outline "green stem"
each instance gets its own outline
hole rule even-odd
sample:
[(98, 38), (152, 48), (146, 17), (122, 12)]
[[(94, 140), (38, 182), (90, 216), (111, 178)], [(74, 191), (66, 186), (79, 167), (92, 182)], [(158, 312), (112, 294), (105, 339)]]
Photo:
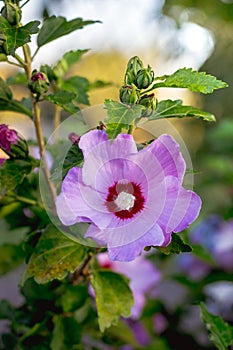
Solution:
[(31, 60), (33, 60), (37, 54), (40, 48), (41, 47), (37, 47), (37, 48), (33, 55), (32, 56)]
[(37, 201), (21, 196), (16, 196), (15, 199), (21, 202), (28, 203), (26, 204), (41, 206), (41, 204)]
[(11, 61), (7, 60), (7, 63), (18, 67), (21, 68), (23, 67), (21, 65)]
[(25, 68), (26, 64), (22, 58), (17, 54), (16, 55), (16, 52), (14, 56), (16, 60), (20, 63), (20, 67), (21, 67)]
[[(44, 159), (42, 169), (47, 184), (51, 199), (52, 207), (52, 211), (55, 215), (56, 211), (56, 204), (55, 206), (56, 198), (56, 192), (52, 182), (50, 180), (50, 172), (47, 163), (45, 155), (45, 147), (43, 133), (41, 124), (40, 111), (37, 100), (33, 93), (31, 91), (31, 97), (33, 108), (33, 117), (36, 133), (38, 144), (39, 145), (40, 157)], [(31, 65), (32, 59), (27, 45), (23, 45), (23, 49), (25, 60), (25, 67), (24, 65), (25, 72), (27, 76), (28, 81), (30, 81), (31, 77)]]
[(128, 134), (131, 134), (132, 135), (135, 129), (135, 126), (134, 125), (130, 125), (128, 130)]
[(24, 3), (19, 7), (21, 8), (25, 6), (30, 0), (26, 0), (25, 3)]

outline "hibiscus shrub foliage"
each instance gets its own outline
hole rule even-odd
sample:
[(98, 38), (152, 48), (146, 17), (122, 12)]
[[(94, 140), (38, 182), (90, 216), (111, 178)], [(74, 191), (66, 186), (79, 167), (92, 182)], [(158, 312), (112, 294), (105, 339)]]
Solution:
[[(212, 315), (204, 303), (213, 292), (208, 289), (205, 294), (203, 290), (206, 283), (220, 280), (209, 280), (209, 272), (217, 269), (229, 282), (231, 270), (228, 256), (224, 253), (225, 259), (221, 259), (221, 250), (208, 235), (210, 227), (226, 236), (231, 222), (222, 224), (220, 218), (213, 218), (190, 235), (189, 225), (197, 219), (201, 206), (200, 196), (184, 185), (184, 178), (188, 172), (178, 142), (169, 134), (158, 135), (148, 141), (138, 142), (135, 133), (146, 123), (147, 129), (158, 120), (169, 118), (200, 118), (208, 122), (215, 122), (215, 117), (211, 113), (183, 104), (182, 100), (157, 100), (156, 90), (162, 88), (186, 88), (192, 91), (207, 94), (228, 85), (211, 75), (183, 67), (172, 74), (158, 77), (150, 66), (145, 66), (140, 58), (135, 56), (129, 59), (118, 101), (105, 99), (102, 111), (102, 120), (90, 131), (82, 118), (84, 107), (89, 105), (89, 90), (109, 84), (101, 81), (91, 82), (84, 77), (67, 75), (73, 65), (80, 61), (88, 50), (67, 51), (54, 65), (34, 66), (34, 60), (41, 47), (70, 33), (97, 22), (78, 18), (68, 21), (63, 17), (50, 16), (41, 23), (36, 20), (22, 25), (21, 16), (27, 1), (7, 0), (3, 5), (0, 18), (0, 61), (18, 68), (17, 73), (5, 80), (0, 78), (0, 110), (25, 114), (33, 123), (36, 139), (26, 139), (16, 130), (6, 123), (0, 125), (1, 164), (0, 215), (1, 219), (0, 248), (0, 274), (4, 275), (21, 266), (19, 281), (22, 303), (17, 307), (6, 300), (0, 302), (0, 319), (8, 322), (2, 326), (1, 349), (23, 350), (118, 349), (152, 349), (165, 350), (181, 348), (182, 342), (191, 348), (211, 348), (200, 320), (206, 323), (210, 338), (218, 349), (227, 349), (232, 345), (233, 329), (228, 321), (232, 321), (226, 310), (218, 316)], [(45, 120), (54, 130), (47, 144), (41, 122), (41, 110), (50, 103), (53, 107), (54, 119)], [(12, 86), (19, 84), (26, 88), (27, 96), (18, 101), (13, 94)], [(188, 300), (201, 304), (201, 317), (193, 315)], [(37, 36), (37, 47), (33, 53), (30, 44), (32, 36)], [(66, 129), (66, 139), (60, 136), (61, 117)], [(188, 317), (195, 324), (188, 329)]]

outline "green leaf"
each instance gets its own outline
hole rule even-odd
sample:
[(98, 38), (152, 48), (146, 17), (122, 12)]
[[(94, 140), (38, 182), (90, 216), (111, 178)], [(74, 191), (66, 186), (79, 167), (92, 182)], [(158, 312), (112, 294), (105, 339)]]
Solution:
[(148, 120), (153, 120), (165, 118), (179, 118), (190, 117), (201, 118), (205, 120), (210, 122), (215, 121), (215, 118), (213, 114), (200, 110), (197, 108), (190, 106), (186, 106), (182, 105), (182, 100), (163, 100), (157, 103), (156, 110), (149, 116)]
[(19, 266), (20, 265), (24, 262), (24, 253), (21, 246), (16, 245), (12, 244), (5, 244), (1, 246), (0, 247), (0, 276), (3, 275)]
[(72, 240), (69, 239), (64, 235), (54, 226), (50, 225), (42, 235), (38, 242), (30, 259), (27, 272), (24, 281), (28, 278), (34, 276), (35, 281), (38, 283), (46, 283), (55, 279), (61, 280), (65, 278), (69, 272), (73, 273), (84, 258), (87, 251), (87, 248), (78, 244)]
[(57, 92), (56, 93), (44, 96), (44, 99), (48, 100), (53, 103), (61, 107), (67, 112), (71, 114), (74, 114), (80, 111), (79, 107), (75, 106), (72, 102), (75, 98), (76, 96), (75, 94), (68, 91), (61, 90)]
[(82, 151), (79, 147), (78, 144), (74, 144), (72, 145), (71, 145), (67, 153), (63, 162), (61, 160), (58, 164), (58, 166), (53, 169), (51, 173), (51, 178), (49, 178), (53, 181), (58, 181), (63, 180), (69, 170), (75, 166), (77, 166), (81, 167), (83, 163), (83, 155)]
[(4, 196), (6, 192), (13, 189), (22, 182), (25, 176), (30, 173), (33, 167), (33, 164), (29, 161), (31, 160), (17, 159), (8, 159), (1, 165), (0, 166), (0, 177), (1, 181), (0, 192), (0, 196)]
[(87, 78), (82, 77), (78, 76), (74, 76), (61, 83), (61, 88), (65, 90), (69, 91), (76, 94), (75, 101), (82, 104), (88, 105), (90, 104), (87, 92), (88, 92), (90, 88), (90, 84)]
[(0, 62), (3, 62), (7, 61), (7, 55), (3, 53), (0, 53)]
[(6, 319), (13, 320), (15, 316), (15, 310), (11, 304), (10, 304), (8, 300), (1, 300), (0, 303), (0, 319)]
[(60, 16), (56, 17), (57, 16), (53, 16), (48, 18), (44, 21), (44, 22), (39, 32), (37, 40), (38, 47), (40, 47), (58, 38), (68, 34), (76, 30), (81, 29), (85, 26), (90, 24), (97, 23), (100, 21), (95, 21), (89, 20), (85, 21), (84, 22), (82, 18), (77, 18), (67, 22), (66, 18)]
[(233, 343), (233, 327), (229, 324), (225, 322), (221, 319), (221, 317), (213, 315), (209, 313), (204, 303), (200, 303), (201, 315), (201, 317), (206, 326), (208, 331), (209, 331), (209, 337), (210, 339), (215, 345), (219, 350), (228, 350), (231, 345), (232, 347)]
[(65, 287), (63, 291), (62, 289), (61, 296), (58, 300), (57, 305), (62, 307), (63, 312), (67, 313), (68, 312), (72, 312), (83, 306), (85, 301), (88, 296), (88, 286), (86, 285), (74, 285), (68, 284), (70, 285), (65, 285)]
[(52, 334), (52, 340), (50, 344), (50, 349), (53, 350), (63, 350), (74, 349), (73, 345), (76, 345), (80, 344), (81, 336), (81, 330), (82, 330), (81, 326), (76, 320), (73, 316), (54, 316), (54, 328)]
[(21, 84), (26, 84), (27, 82), (27, 77), (25, 73), (20, 72), (18, 73), (14, 76), (12, 76), (8, 77), (6, 81), (8, 85)]
[(134, 303), (132, 293), (128, 285), (128, 281), (126, 277), (122, 275), (115, 273), (111, 271), (104, 270), (94, 271), (91, 283), (94, 289), (96, 296), (96, 300), (99, 324), (101, 332), (112, 325), (116, 325), (120, 316), (129, 317), (131, 313), (131, 308)]
[(207, 74), (204, 72), (199, 72), (195, 71), (191, 68), (183, 68), (178, 70), (172, 75), (159, 78), (159, 77), (155, 80), (165, 80), (162, 82), (156, 83), (153, 87), (155, 88), (164, 87), (187, 88), (195, 92), (200, 92), (205, 94), (212, 93), (214, 90), (227, 87), (228, 85), (227, 83), (220, 81), (222, 80), (217, 80), (214, 76)]
[(207, 263), (211, 266), (216, 266), (216, 263), (210, 252), (208, 252), (204, 246), (196, 244), (192, 244), (193, 255), (194, 253), (198, 258)]
[(28, 104), (29, 99), (24, 98), (20, 101), (14, 100), (13, 97), (11, 89), (10, 89), (5, 81), (1, 78), (0, 79), (0, 110), (5, 111), (12, 111), (25, 114), (31, 117), (32, 117), (31, 105)]
[(13, 55), (14, 57), (15, 51), (16, 49), (31, 41), (31, 34), (36, 34), (39, 30), (38, 25), (39, 27), (40, 22), (38, 21), (34, 21), (30, 22), (23, 26), (19, 27), (11, 26), (7, 20), (3, 17), (1, 15), (0, 20), (0, 24), (1, 32), (5, 37), (5, 41), (4, 45), (5, 53), (8, 55)]
[(70, 51), (64, 54), (62, 58), (57, 63), (54, 67), (53, 70), (54, 74), (59, 78), (62, 78), (67, 72), (71, 67), (71, 66), (79, 61), (85, 53), (89, 51), (90, 50), (78, 50), (76, 51)]
[(168, 246), (164, 247), (154, 246), (154, 247), (164, 254), (168, 255), (173, 254), (179, 254), (183, 252), (190, 252), (192, 251), (192, 247), (189, 245), (183, 242), (183, 241), (179, 235), (173, 233), (172, 236), (172, 240)]
[(9, 101), (11, 100), (13, 96), (11, 91), (6, 82), (1, 78), (0, 79), (0, 101)]
[(145, 106), (137, 105), (129, 105), (123, 104), (119, 102), (106, 99), (104, 105), (107, 111), (107, 116), (104, 121), (107, 127), (107, 132), (110, 139), (113, 139), (125, 129), (127, 133), (129, 127), (135, 125), (140, 118), (143, 110)]

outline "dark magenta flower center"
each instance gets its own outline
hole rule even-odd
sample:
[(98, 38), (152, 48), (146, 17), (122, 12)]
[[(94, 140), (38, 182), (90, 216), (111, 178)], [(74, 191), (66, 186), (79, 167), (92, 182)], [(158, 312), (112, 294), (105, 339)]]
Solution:
[(133, 182), (129, 182), (124, 180), (124, 181), (115, 182), (113, 186), (109, 187), (107, 196), (105, 204), (110, 212), (113, 212), (118, 218), (123, 219), (129, 219), (139, 212), (144, 208), (145, 199), (142, 193), (140, 185)]

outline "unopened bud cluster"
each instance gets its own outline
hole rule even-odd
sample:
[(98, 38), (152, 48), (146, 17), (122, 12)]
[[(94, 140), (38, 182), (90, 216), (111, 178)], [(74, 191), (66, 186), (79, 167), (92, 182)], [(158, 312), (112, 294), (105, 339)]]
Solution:
[(28, 85), (30, 90), (39, 97), (42, 94), (47, 92), (50, 84), (46, 74), (35, 70), (32, 73), (31, 80)]
[(19, 1), (18, 1), (10, 0), (12, 1), (7, 1), (5, 2), (5, 6), (2, 8), (1, 13), (2, 17), (6, 18), (9, 23), (14, 26), (18, 26), (20, 23), (20, 22), (22, 15), (22, 11), (19, 5)]
[(128, 104), (139, 104), (145, 106), (145, 111), (143, 112), (143, 116), (147, 116), (155, 109), (156, 105), (156, 100), (154, 94), (147, 94), (144, 90), (150, 87), (154, 80), (154, 72), (150, 66), (144, 67), (143, 63), (139, 57), (135, 56), (130, 59), (127, 65), (124, 81), (124, 85), (121, 86), (120, 90), (119, 95), (121, 102)]

